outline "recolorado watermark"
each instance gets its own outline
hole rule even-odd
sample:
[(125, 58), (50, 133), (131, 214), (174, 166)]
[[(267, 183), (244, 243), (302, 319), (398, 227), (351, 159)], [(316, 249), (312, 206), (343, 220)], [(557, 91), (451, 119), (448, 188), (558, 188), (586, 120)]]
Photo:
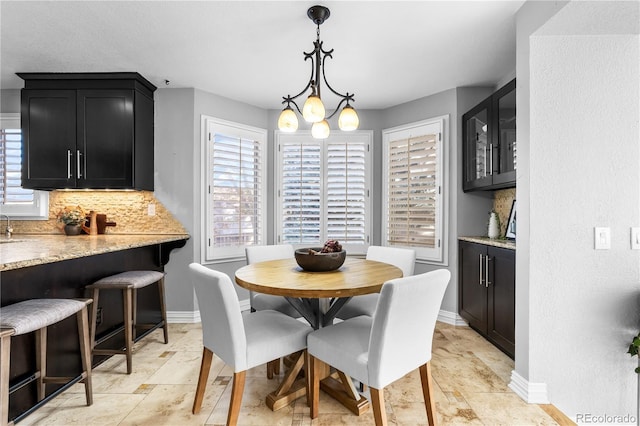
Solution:
[(637, 419), (634, 415), (626, 414), (628, 415), (617, 415), (601, 414), (581, 413), (576, 414), (576, 423), (581, 424), (635, 424)]

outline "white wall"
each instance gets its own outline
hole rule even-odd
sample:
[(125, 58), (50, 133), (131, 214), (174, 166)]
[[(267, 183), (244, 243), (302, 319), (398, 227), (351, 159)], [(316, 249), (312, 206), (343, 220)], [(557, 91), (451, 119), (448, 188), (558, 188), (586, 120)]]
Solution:
[[(640, 2), (584, 2), (569, 3), (530, 38), (530, 107), (529, 246), (529, 380), (546, 384), (550, 401), (573, 419), (581, 414), (636, 415), (637, 377), (633, 370), (637, 362), (626, 354), (626, 348), (639, 327), (640, 252), (630, 250), (629, 227), (640, 225), (640, 87)], [(611, 250), (595, 251), (593, 229), (596, 225), (611, 227)]]
[(526, 400), (532, 402), (547, 402), (547, 396), (543, 385), (539, 395), (535, 395), (537, 386), (529, 378), (529, 290), (530, 286), (529, 271), (529, 212), (530, 198), (529, 194), (530, 182), (529, 148), (530, 144), (530, 86), (529, 82), (530, 52), (529, 40), (532, 33), (566, 5), (565, 1), (548, 2), (538, 1), (528, 1), (518, 11), (516, 17), (516, 84), (518, 160), (516, 198), (518, 202), (518, 227), (516, 261), (516, 293), (515, 352), (515, 375), (518, 387), (514, 389)]

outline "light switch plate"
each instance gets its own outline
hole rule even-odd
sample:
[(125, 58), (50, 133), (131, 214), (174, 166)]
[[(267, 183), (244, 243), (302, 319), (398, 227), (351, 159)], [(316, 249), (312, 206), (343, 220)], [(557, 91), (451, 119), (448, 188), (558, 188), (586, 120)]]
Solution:
[(606, 227), (594, 227), (594, 244), (596, 250), (607, 250), (611, 248), (611, 241), (610, 228)]
[(631, 230), (631, 249), (636, 250), (640, 250), (640, 227), (632, 227)]
[(155, 216), (156, 212), (155, 205), (154, 203), (149, 203), (148, 206), (148, 216)]

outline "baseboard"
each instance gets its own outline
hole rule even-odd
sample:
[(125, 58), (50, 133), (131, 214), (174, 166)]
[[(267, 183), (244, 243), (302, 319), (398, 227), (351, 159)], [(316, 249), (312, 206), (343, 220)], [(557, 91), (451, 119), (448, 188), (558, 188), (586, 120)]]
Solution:
[(549, 404), (546, 383), (533, 383), (524, 378), (513, 369), (511, 376), (511, 381), (508, 386), (521, 398), (528, 403), (543, 404)]
[(440, 310), (438, 316), (437, 320), (446, 324), (457, 326), (468, 326), (468, 323), (461, 317), (457, 313), (448, 311)]
[(201, 322), (200, 313), (199, 311), (167, 311), (167, 323), (197, 323)]

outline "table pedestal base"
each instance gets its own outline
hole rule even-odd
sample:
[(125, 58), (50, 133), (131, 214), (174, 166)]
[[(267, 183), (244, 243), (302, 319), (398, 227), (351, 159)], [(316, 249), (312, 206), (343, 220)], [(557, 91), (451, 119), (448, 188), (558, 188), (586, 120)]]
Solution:
[(288, 370), (279, 387), (273, 392), (267, 395), (265, 403), (272, 411), (276, 411), (290, 404), (297, 399), (307, 394), (307, 382), (306, 377), (298, 378), (304, 364), (304, 359), (306, 355), (306, 351), (300, 351), (291, 356), (293, 363)]
[[(327, 393), (343, 405), (352, 412), (358, 416), (368, 411), (370, 407), (369, 401), (355, 390), (350, 378), (345, 376), (343, 372), (337, 372), (320, 381), (320, 389)], [(336, 376), (340, 377), (339, 381)]]
[[(280, 385), (277, 389), (266, 397), (266, 404), (272, 411), (276, 411), (294, 402), (295, 400), (308, 394), (306, 373), (303, 369), (304, 363), (304, 357), (307, 356), (306, 351), (301, 351), (286, 358), (285, 366), (291, 362), (291, 364)], [(359, 394), (350, 377), (339, 371), (330, 374), (330, 368), (327, 364), (323, 363), (321, 367), (321, 373), (320, 377), (324, 377), (320, 382), (320, 388), (339, 402), (352, 412), (358, 416), (368, 411), (370, 407), (370, 403), (366, 398)]]

